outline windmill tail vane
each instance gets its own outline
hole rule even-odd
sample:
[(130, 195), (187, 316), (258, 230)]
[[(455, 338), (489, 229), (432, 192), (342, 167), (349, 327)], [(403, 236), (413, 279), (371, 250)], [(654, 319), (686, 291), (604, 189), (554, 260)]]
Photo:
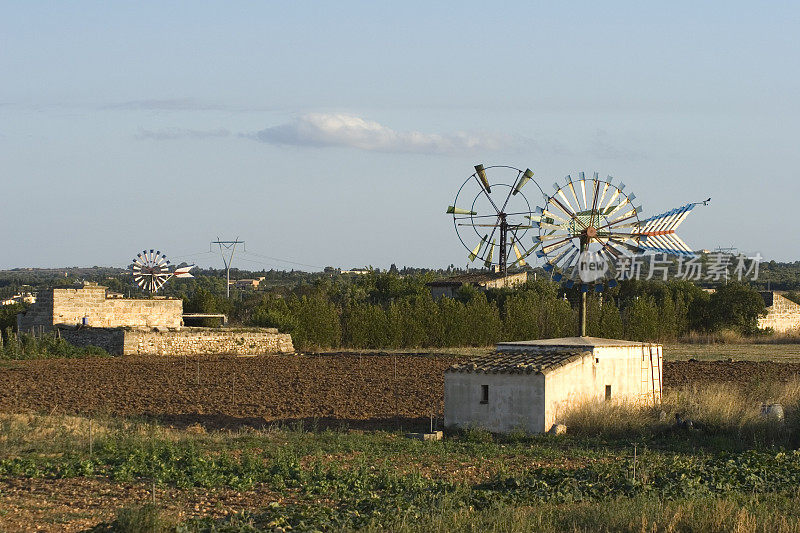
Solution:
[(710, 202), (710, 198), (702, 202), (694, 202), (651, 217), (639, 223), (639, 229), (638, 233), (642, 238), (638, 245), (645, 251), (687, 256), (696, 256), (694, 252), (675, 232), (676, 228), (683, 222), (697, 204), (706, 205)]

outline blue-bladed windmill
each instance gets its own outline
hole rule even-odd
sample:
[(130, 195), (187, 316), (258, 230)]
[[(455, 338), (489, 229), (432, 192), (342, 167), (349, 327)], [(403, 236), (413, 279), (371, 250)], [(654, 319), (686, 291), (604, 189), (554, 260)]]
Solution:
[[(475, 172), (468, 177), (457, 191), (453, 204), (448, 207), (446, 212), (452, 215), (457, 236), (468, 252), (469, 262), (480, 260), (486, 268), (496, 267), (501, 274), (506, 275), (508, 267), (527, 265), (525, 259), (533, 253), (538, 245), (530, 236), (536, 234), (530, 218), (534, 216), (534, 207), (522, 189), (531, 181), (544, 197), (544, 193), (533, 178), (533, 173), (530, 169), (522, 170), (514, 167), (501, 165), (485, 167), (480, 164), (475, 166)], [(514, 253), (514, 260), (509, 263), (510, 252)]]
[[(568, 175), (563, 184), (555, 183), (553, 196), (546, 196), (544, 207), (537, 207), (530, 224), (539, 229), (539, 234), (534, 239), (540, 247), (536, 252), (537, 256), (545, 261), (544, 270), (551, 272), (555, 281), (565, 280), (568, 288), (580, 283), (581, 292), (580, 335), (586, 336), (586, 294), (590, 289), (600, 293), (604, 288), (603, 279), (608, 279), (607, 286), (616, 286), (617, 273), (614, 268), (623, 260), (649, 252), (688, 256), (695, 255), (689, 246), (675, 234), (675, 230), (697, 204), (707, 205), (709, 201), (691, 203), (644, 220), (639, 217), (643, 208), (635, 203), (636, 195), (625, 192), (625, 183), (617, 182), (610, 176), (601, 180), (596, 173), (589, 179), (581, 172), (576, 180)], [(586, 275), (586, 264), (601, 264), (605, 270)]]

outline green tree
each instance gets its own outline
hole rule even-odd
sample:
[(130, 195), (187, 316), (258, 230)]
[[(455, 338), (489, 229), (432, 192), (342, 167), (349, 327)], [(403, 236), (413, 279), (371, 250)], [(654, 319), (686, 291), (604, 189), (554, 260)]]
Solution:
[(731, 282), (720, 286), (709, 298), (709, 313), (711, 321), (712, 329), (717, 330), (724, 328), (729, 328), (746, 335), (757, 333), (758, 317), (765, 315), (765, 304), (763, 299), (757, 291), (747, 285), (737, 282)]

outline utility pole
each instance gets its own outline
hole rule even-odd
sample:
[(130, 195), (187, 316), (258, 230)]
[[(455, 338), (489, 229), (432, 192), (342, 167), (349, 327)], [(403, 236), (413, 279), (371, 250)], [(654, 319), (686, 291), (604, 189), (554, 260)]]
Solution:
[(241, 241), (237, 238), (232, 241), (223, 241), (218, 238), (217, 241), (212, 241), (211, 245), (216, 244), (219, 246), (219, 250), (223, 260), (226, 270), (226, 297), (230, 298), (230, 267), (237, 244), (241, 244), (244, 245), (245, 241)]

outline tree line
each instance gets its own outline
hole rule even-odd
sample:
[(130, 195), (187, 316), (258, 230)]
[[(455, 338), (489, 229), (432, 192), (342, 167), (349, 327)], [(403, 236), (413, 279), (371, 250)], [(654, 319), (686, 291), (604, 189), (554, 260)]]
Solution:
[[(578, 288), (568, 289), (545, 278), (515, 288), (482, 290), (465, 284), (452, 297), (433, 298), (426, 284), (434, 279), (431, 274), (401, 275), (390, 273), (375, 273), (356, 277), (319, 278), (310, 283), (299, 283), (291, 289), (244, 295), (237, 299), (227, 299), (219, 292), (198, 288), (184, 299), (187, 312), (226, 313), (233, 323), (251, 326), (272, 327), (291, 334), (298, 349), (347, 347), (356, 348), (482, 346), (498, 342), (578, 335)], [(647, 341), (674, 341), (692, 332), (709, 333), (726, 329), (745, 335), (758, 334), (757, 319), (764, 311), (764, 302), (756, 290), (745, 284), (734, 282), (721, 285), (712, 293), (686, 281), (645, 281), (629, 280), (602, 294), (589, 294), (587, 333), (592, 336)]]

